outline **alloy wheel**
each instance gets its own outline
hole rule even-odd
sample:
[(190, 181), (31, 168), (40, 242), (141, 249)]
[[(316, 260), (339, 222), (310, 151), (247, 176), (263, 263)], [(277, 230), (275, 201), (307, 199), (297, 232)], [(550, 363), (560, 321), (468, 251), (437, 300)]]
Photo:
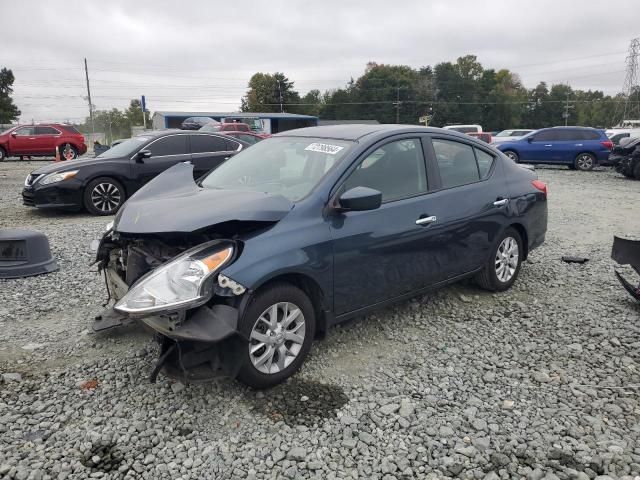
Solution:
[(514, 275), (518, 267), (519, 251), (517, 240), (512, 237), (508, 236), (501, 242), (498, 248), (495, 259), (495, 264), (496, 276), (500, 282), (505, 283), (509, 281)]
[(577, 165), (578, 169), (583, 170), (589, 170), (593, 168), (593, 159), (591, 155), (587, 154), (581, 154), (577, 159)]
[(255, 323), (250, 334), (249, 353), (252, 364), (259, 372), (267, 374), (274, 374), (280, 372), (289, 366), (297, 357), (303, 346), (306, 328), (305, 319), (301, 309), (293, 303), (287, 302), (278, 302), (265, 310)]
[(506, 156), (515, 162), (518, 162), (518, 157), (516, 153), (512, 151), (506, 151), (505, 154)]
[(62, 155), (65, 160), (72, 160), (76, 158), (77, 156), (76, 151), (72, 148), (70, 144), (67, 143), (64, 148), (62, 152)]
[(105, 183), (98, 183), (93, 189), (91, 193), (91, 200), (95, 208), (103, 212), (109, 212), (117, 209), (120, 204), (122, 198), (121, 193), (117, 186), (111, 183)]

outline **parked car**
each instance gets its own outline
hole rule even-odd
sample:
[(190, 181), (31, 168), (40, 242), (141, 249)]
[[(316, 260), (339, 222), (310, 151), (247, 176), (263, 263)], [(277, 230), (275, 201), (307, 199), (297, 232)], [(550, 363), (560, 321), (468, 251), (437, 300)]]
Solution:
[(180, 162), (192, 162), (194, 176), (201, 176), (247, 146), (244, 142), (223, 135), (196, 132), (188, 133), (181, 130), (162, 130), (148, 132), (120, 143), (95, 158), (76, 160), (68, 163), (48, 165), (35, 170), (27, 177), (22, 194), (24, 204), (31, 207), (77, 210), (84, 208), (90, 213), (96, 215), (113, 215), (133, 193), (163, 171)]
[(552, 127), (538, 130), (526, 135), (518, 140), (508, 141), (499, 143), (495, 146), (516, 162), (533, 163), (544, 163), (566, 165), (571, 169), (577, 169), (585, 171), (590, 170), (600, 162), (606, 162), (613, 145), (610, 139), (605, 135), (604, 131), (586, 127)]
[(514, 283), (527, 254), (544, 242), (547, 224), (547, 189), (534, 172), (518, 165), (487, 144), (466, 135), (440, 129), (412, 126), (354, 124), (305, 128), (280, 133), (245, 150), (195, 183), (190, 164), (178, 164), (135, 193), (121, 210), (98, 245), (97, 260), (116, 304), (97, 319), (94, 329), (101, 330), (132, 321), (144, 323), (159, 334), (161, 355), (152, 377), (164, 367), (167, 372), (190, 378), (214, 375), (220, 367), (251, 387), (265, 388), (283, 381), (298, 369), (309, 352), (313, 339), (331, 326), (389, 304), (465, 278), (474, 277), (480, 286), (492, 291), (504, 291)]
[(478, 125), (448, 125), (443, 127), (444, 129), (456, 131), (462, 133), (483, 133), (482, 126)]
[(605, 131), (608, 138), (613, 142), (614, 146), (618, 146), (623, 138), (635, 138), (640, 137), (640, 128), (615, 128), (613, 129), (609, 129)]
[(0, 162), (8, 157), (39, 156), (55, 156), (57, 146), (64, 160), (71, 160), (87, 152), (84, 136), (72, 125), (56, 124), (23, 125), (14, 127), (0, 133)]
[(210, 123), (205, 125), (200, 128), (200, 131), (211, 132), (231, 132), (235, 131), (246, 132), (253, 132), (248, 124), (236, 122), (222, 123), (217, 122), (215, 123)]
[(267, 138), (271, 136), (267, 134), (258, 134), (253, 132), (237, 131), (223, 131), (224, 134), (242, 140), (247, 143), (252, 145)]
[(466, 134), (480, 140), (486, 143), (492, 143), (492, 137), (491, 133), (487, 132), (470, 132)]
[(492, 144), (500, 143), (506, 141), (516, 140), (536, 130), (532, 129), (515, 129), (511, 130), (504, 130), (493, 135)]
[(181, 129), (186, 130), (198, 130), (205, 125), (212, 123), (220, 123), (209, 117), (189, 117), (184, 120), (181, 125)]

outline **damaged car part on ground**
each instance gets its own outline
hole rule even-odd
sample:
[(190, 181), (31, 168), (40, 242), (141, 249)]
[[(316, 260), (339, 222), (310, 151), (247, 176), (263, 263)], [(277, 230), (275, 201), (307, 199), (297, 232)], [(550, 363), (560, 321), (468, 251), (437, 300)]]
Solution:
[[(640, 240), (633, 240), (614, 236), (611, 258), (621, 265), (630, 265), (635, 272), (640, 276)], [(624, 277), (621, 272), (616, 270), (615, 274), (620, 283), (631, 296), (636, 300), (640, 302), (640, 282), (635, 286)]]
[(98, 246), (97, 259), (115, 303), (94, 326), (100, 330), (127, 321), (139, 321), (158, 333), (162, 352), (152, 378), (161, 370), (193, 381), (224, 372), (257, 389), (272, 386), (291, 376), (302, 365), (314, 338), (335, 324), (392, 303), (465, 278), (475, 278), (479, 285), (491, 291), (504, 291), (512, 285), (529, 251), (544, 243), (547, 221), (546, 186), (533, 171), (520, 167), (492, 147), (463, 134), (431, 128), (384, 125), (347, 125), (301, 129), (274, 136), (242, 152), (195, 183), (190, 164), (178, 164), (135, 193), (119, 212)]

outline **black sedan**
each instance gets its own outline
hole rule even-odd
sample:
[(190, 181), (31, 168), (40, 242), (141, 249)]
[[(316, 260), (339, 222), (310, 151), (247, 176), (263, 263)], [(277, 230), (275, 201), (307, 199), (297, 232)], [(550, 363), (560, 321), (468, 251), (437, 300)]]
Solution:
[(99, 318), (94, 328), (99, 330), (139, 320), (160, 334), (161, 354), (154, 376), (163, 366), (167, 372), (199, 377), (220, 368), (253, 387), (268, 387), (284, 380), (300, 368), (315, 336), (337, 323), (428, 290), (472, 276), (485, 290), (504, 291), (513, 284), (528, 253), (544, 242), (547, 225), (547, 190), (533, 171), (518, 165), (494, 148), (467, 135), (434, 128), (386, 125), (342, 125), (291, 130), (260, 142), (215, 169), (196, 184), (189, 164), (176, 165), (135, 194), (117, 214), (113, 225), (100, 242), (97, 258), (115, 305)]
[(190, 161), (193, 165), (193, 173), (196, 178), (208, 172), (247, 146), (245, 142), (220, 134), (193, 132), (186, 132), (179, 130), (163, 130), (150, 132), (124, 141), (106, 151), (97, 157), (47, 165), (34, 171), (27, 177), (22, 194), (24, 204), (31, 207), (77, 210), (84, 208), (94, 215), (113, 215), (133, 193), (163, 171), (180, 162)]

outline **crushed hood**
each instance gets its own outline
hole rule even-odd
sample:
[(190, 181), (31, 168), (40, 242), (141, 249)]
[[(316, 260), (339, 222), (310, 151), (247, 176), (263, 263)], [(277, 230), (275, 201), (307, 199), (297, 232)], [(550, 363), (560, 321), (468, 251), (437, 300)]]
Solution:
[(222, 190), (202, 188), (196, 184), (193, 178), (193, 165), (189, 163), (180, 163), (168, 169), (138, 191), (125, 203), (116, 216), (113, 227), (118, 232), (135, 234), (193, 232), (225, 222), (236, 221), (276, 222), (282, 219), (293, 207), (293, 203), (283, 196), (244, 190)]

